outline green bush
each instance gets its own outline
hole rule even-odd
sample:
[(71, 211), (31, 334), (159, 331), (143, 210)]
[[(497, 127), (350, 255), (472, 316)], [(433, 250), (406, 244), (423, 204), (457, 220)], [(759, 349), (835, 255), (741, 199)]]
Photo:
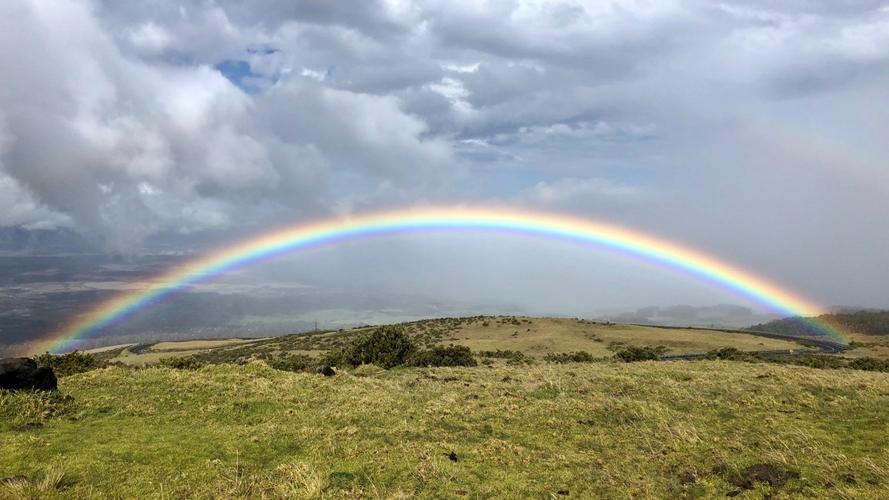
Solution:
[(665, 349), (661, 346), (656, 347), (648, 346), (643, 346), (639, 347), (635, 346), (629, 346), (618, 351), (615, 355), (619, 360), (626, 362), (631, 362), (651, 360), (657, 360), (664, 351)]
[(488, 358), (505, 359), (508, 365), (529, 364), (533, 364), (534, 360), (521, 351), (511, 350), (502, 350), (498, 349), (495, 351), (481, 351), (477, 353), (481, 357)]
[(853, 369), (869, 371), (889, 372), (889, 360), (866, 357), (853, 360), (848, 365), (848, 367)]
[(493, 358), (507, 359), (524, 357), (524, 353), (520, 351), (510, 350), (504, 350), (498, 349), (495, 351), (479, 351), (478, 355), (482, 357)]
[(543, 359), (548, 362), (559, 363), (572, 363), (570, 362), (586, 363), (593, 362), (597, 360), (589, 353), (585, 351), (576, 351), (578, 352), (558, 353), (549, 353)]
[(787, 355), (775, 356), (761, 355), (760, 357), (765, 360), (773, 363), (786, 364), (822, 369), (833, 369), (846, 367), (846, 363), (844, 359), (832, 355), (816, 354), (797, 354), (795, 355)]
[(408, 366), (423, 366), (427, 367), (436, 366), (476, 366), (477, 362), (468, 347), (456, 345), (451, 345), (447, 346), (435, 346), (427, 350), (416, 352), (407, 359)]
[(723, 348), (717, 349), (707, 352), (706, 357), (708, 359), (733, 360), (738, 361), (747, 360), (750, 356), (736, 348), (732, 347), (725, 347)]
[(309, 370), (322, 364), (317, 359), (307, 355), (297, 354), (293, 354), (289, 355), (284, 355), (268, 359), (267, 364), (273, 368), (284, 371), (299, 372)]
[(206, 364), (194, 356), (189, 356), (185, 357), (174, 357), (162, 359), (159, 363), (162, 366), (177, 369), (194, 370), (198, 369)]
[(59, 355), (54, 355), (47, 352), (37, 356), (34, 359), (38, 366), (43, 367), (51, 368), (57, 376), (62, 377), (106, 367), (107, 363), (90, 354), (75, 351), (70, 353)]
[(377, 328), (369, 334), (360, 338), (345, 348), (341, 355), (344, 363), (353, 366), (358, 366), (364, 364), (373, 364), (388, 369), (403, 364), (416, 350), (415, 344), (400, 326), (387, 325)]
[(326, 365), (335, 367), (352, 366), (346, 359), (347, 357), (347, 348), (341, 348), (339, 349), (333, 349), (324, 353), (320, 358), (318, 364), (321, 365)]

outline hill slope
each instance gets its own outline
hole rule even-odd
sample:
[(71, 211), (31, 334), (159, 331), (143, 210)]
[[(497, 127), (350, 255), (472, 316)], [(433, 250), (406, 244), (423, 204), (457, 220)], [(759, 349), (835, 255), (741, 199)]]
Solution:
[(364, 367), (332, 378), (273, 370), (263, 364), (209, 366), (196, 371), (108, 368), (61, 379), (61, 397), (0, 393), (0, 475), (14, 478), (0, 484), (0, 497), (186, 497), (409, 498), (572, 497), (660, 497), (789, 496), (881, 498), (889, 485), (889, 459), (884, 438), (889, 430), (889, 374), (715, 361), (513, 366), (490, 368), (378, 370)]
[[(859, 357), (868, 356), (889, 359), (889, 311), (856, 311), (821, 315), (815, 318), (819, 321), (825, 323), (846, 334), (852, 342), (851, 348), (845, 355), (852, 357)], [(817, 335), (812, 326), (798, 318), (787, 318), (749, 327), (750, 330), (775, 333), (783, 335), (802, 337)]]
[[(531, 357), (541, 358), (548, 354), (583, 350), (597, 357), (613, 356), (613, 351), (625, 346), (663, 346), (667, 354), (701, 353), (724, 347), (732, 347), (744, 351), (777, 350), (799, 350), (803, 347), (792, 341), (761, 337), (742, 332), (684, 328), (667, 329), (655, 327), (598, 322), (569, 318), (541, 318), (506, 316), (480, 316), (464, 318), (444, 318), (404, 323), (405, 330), (424, 346), (447, 344), (465, 345), (475, 351), (518, 350)], [(367, 327), (345, 330), (291, 335), (260, 340), (188, 342), (168, 342), (124, 348), (104, 353), (110, 358), (127, 364), (140, 365), (155, 363), (163, 358), (197, 354), (212, 355), (222, 359), (235, 360), (285, 352), (315, 354), (339, 347), (369, 329)]]

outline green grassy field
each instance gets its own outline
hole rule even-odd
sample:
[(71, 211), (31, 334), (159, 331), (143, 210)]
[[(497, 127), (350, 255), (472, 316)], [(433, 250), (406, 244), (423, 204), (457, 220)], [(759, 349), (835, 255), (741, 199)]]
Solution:
[(0, 479), (1, 498), (212, 498), (216, 497), (273, 498), (617, 498), (780, 497), (885, 498), (889, 482), (889, 374), (735, 362), (701, 361), (585, 364), (382, 370), (364, 366), (332, 377), (277, 371), (261, 363), (207, 366), (197, 370), (107, 368), (63, 378), (59, 395), (0, 394)]

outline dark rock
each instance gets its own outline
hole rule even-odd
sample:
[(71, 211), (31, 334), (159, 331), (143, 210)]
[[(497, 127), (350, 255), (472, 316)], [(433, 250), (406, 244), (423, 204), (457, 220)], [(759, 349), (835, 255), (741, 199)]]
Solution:
[(44, 367), (39, 367), (33, 359), (27, 358), (5, 358), (0, 360), (0, 388), (11, 390), (36, 390), (51, 391), (57, 389), (57, 379), (52, 369)]
[(328, 365), (323, 365), (315, 368), (315, 373), (324, 375), (326, 377), (334, 376), (336, 373), (336, 369)]

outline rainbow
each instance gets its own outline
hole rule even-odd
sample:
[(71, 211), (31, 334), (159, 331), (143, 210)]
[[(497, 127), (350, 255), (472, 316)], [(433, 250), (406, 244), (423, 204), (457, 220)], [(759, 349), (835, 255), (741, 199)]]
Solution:
[[(28, 348), (37, 352), (49, 351), (62, 352), (71, 349), (77, 341), (97, 335), (110, 326), (180, 290), (228, 271), (246, 266), (283, 254), (347, 240), (409, 232), (452, 230), (474, 230), (497, 231), (549, 238), (587, 245), (595, 245), (668, 266), (757, 302), (782, 315), (797, 316), (811, 316), (823, 312), (822, 308), (751, 273), (684, 246), (620, 227), (590, 220), (561, 215), (537, 213), (511, 209), (458, 207), (406, 209), (302, 224), (261, 235), (179, 265), (135, 290), (123, 292), (74, 318), (61, 329)], [(837, 340), (845, 341), (842, 335), (825, 325), (819, 325), (821, 331)]]

